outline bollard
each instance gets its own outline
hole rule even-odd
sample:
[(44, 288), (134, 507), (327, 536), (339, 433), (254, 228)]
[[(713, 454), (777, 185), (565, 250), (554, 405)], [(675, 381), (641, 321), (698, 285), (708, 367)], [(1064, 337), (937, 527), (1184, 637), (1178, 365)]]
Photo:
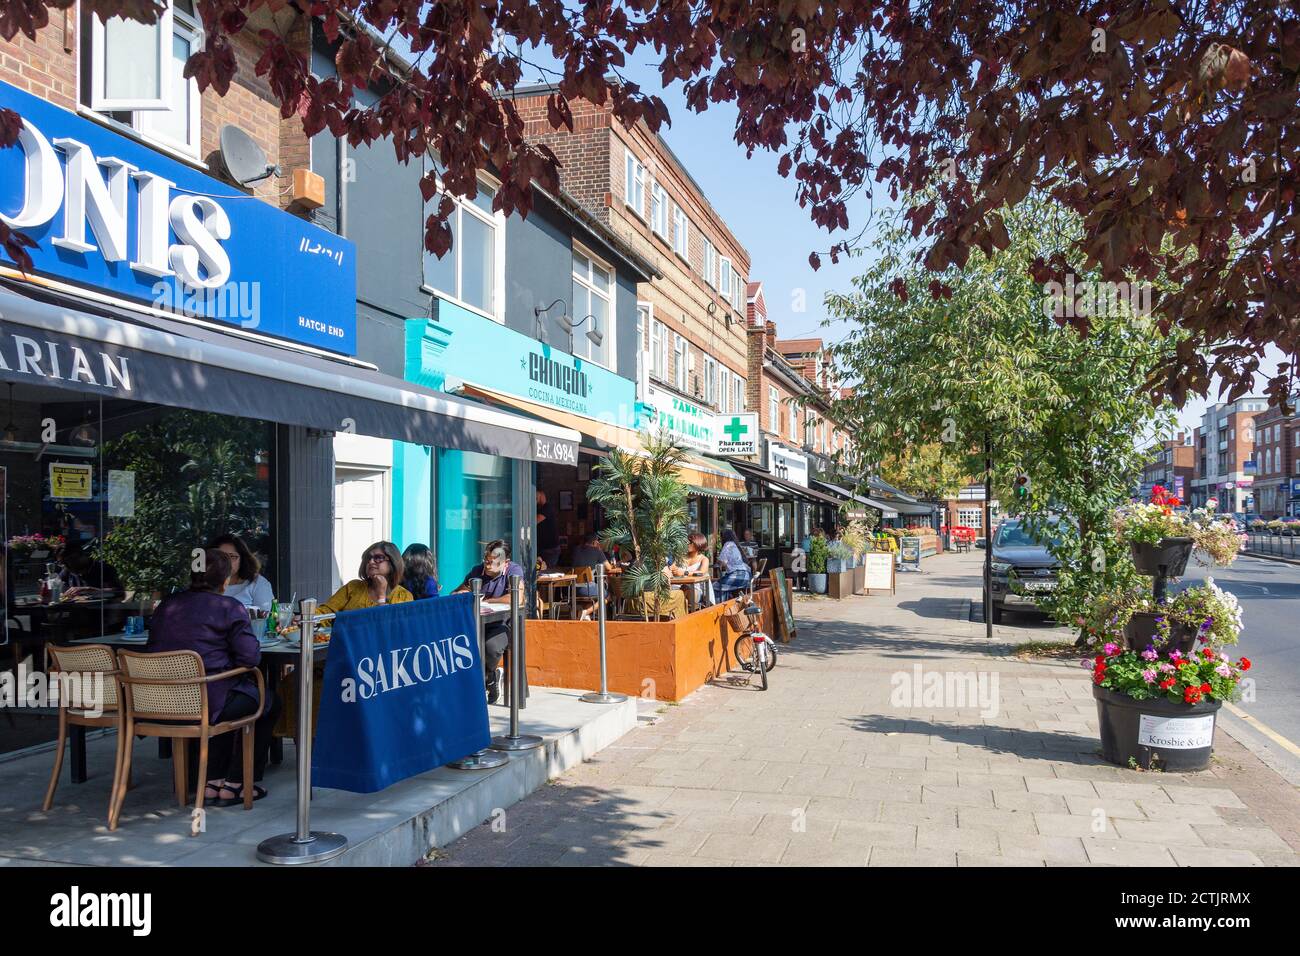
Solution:
[[(310, 830), (311, 766), (313, 737), (312, 714), (314, 667), (314, 633), (317, 620), (315, 599), (303, 599), (301, 609), (298, 709), (297, 770), (297, 829), (295, 833), (275, 836), (259, 843), (256, 853), (258, 859), (264, 862), (278, 864), (298, 864), (322, 862), (339, 856), (347, 846), (347, 837), (337, 833)], [(252, 786), (252, 781), (245, 781), (245, 786)]]
[(607, 679), (606, 609), (605, 594), (605, 566), (601, 564), (596, 567), (596, 582), (598, 613), (599, 656), (600, 666), (600, 691), (582, 695), (580, 699), (584, 702), (606, 704), (623, 702), (628, 699), (626, 695), (608, 692)]
[(511, 671), (510, 718), (509, 735), (493, 737), (490, 747), (494, 750), (511, 752), (537, 748), (543, 744), (543, 738), (535, 735), (520, 735), (519, 730), (519, 712), (523, 685), (524, 608), (519, 592), (522, 581), (517, 575), (510, 578), (511, 610)]
[[(504, 765), (510, 759), (504, 754), (495, 752), (488, 747), (460, 759), (449, 762), (446, 767), (457, 770), (476, 770), (491, 769)], [(484, 664), (484, 626), (482, 618), (482, 581), (479, 577), (471, 580), (478, 645), (480, 653), (480, 664)]]

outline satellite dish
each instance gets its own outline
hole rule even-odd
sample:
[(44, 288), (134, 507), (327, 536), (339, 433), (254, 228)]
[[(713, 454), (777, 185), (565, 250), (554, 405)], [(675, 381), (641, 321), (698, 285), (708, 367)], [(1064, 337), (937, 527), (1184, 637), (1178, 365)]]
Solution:
[(247, 186), (268, 178), (273, 174), (279, 174), (279, 167), (268, 163), (266, 155), (258, 144), (242, 129), (233, 125), (224, 125), (220, 133), (220, 156), (230, 178), (239, 185)]

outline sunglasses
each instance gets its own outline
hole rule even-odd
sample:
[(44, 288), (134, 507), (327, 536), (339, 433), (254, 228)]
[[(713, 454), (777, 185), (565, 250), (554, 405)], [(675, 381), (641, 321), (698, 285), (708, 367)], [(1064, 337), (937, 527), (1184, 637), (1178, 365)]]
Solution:
[(382, 553), (372, 553), (367, 556), (367, 563), (384, 563), (389, 561), (388, 556)]

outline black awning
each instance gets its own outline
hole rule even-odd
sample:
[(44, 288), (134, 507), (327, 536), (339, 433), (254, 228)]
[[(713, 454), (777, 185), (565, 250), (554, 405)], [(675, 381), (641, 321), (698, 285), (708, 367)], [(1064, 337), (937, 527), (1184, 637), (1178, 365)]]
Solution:
[(269, 421), (528, 460), (576, 463), (579, 434), (571, 430), (440, 393), (367, 369), (153, 317), (143, 320), (132, 312), (63, 298), (48, 301), (0, 290), (0, 381), (60, 387), (110, 398), (127, 399)]
[(764, 483), (793, 495), (815, 503), (827, 504), (837, 508), (844, 502), (840, 499), (821, 492), (774, 476), (758, 467), (737, 461), (732, 464), (736, 469), (747, 477)]

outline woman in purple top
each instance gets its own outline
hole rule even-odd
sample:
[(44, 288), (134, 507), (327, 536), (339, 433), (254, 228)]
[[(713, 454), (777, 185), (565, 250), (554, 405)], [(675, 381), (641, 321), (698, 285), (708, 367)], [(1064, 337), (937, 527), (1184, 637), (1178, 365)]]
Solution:
[[(145, 652), (196, 651), (202, 658), (206, 675), (243, 667), (258, 666), (262, 655), (246, 609), (239, 601), (223, 594), (230, 572), (230, 561), (222, 551), (210, 548), (204, 552), (204, 570), (191, 573), (190, 590), (174, 594), (163, 601), (152, 617)], [(243, 773), (241, 756), (234, 747), (240, 736), (231, 732), (211, 739), (209, 747), (209, 765), (217, 776), (207, 781), (206, 801), (217, 807), (242, 802)], [(257, 683), (251, 675), (246, 674), (207, 684), (209, 719), (213, 724), (255, 714), (259, 705)], [(279, 712), (279, 701), (273, 696), (254, 726), (254, 781), (261, 781), (268, 760), (272, 729)], [(265, 789), (254, 784), (255, 800), (267, 795)], [(197, 760), (188, 761), (197, 773)]]

